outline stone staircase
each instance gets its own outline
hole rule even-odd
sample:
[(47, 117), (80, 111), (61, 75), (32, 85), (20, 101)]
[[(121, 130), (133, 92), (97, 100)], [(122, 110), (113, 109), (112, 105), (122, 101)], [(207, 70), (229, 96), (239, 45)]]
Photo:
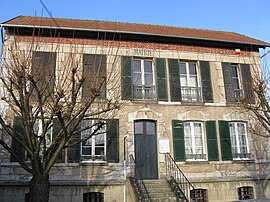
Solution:
[(144, 180), (145, 185), (148, 192), (150, 196), (152, 202), (171, 202), (178, 201), (172, 190), (169, 185), (169, 184), (165, 178), (160, 178), (162, 179), (154, 180)]

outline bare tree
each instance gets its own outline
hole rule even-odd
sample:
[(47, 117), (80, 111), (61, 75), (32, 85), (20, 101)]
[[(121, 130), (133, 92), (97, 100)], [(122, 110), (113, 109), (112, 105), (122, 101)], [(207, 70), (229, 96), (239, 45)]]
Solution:
[(255, 120), (251, 129), (253, 134), (254, 134), (268, 138), (270, 137), (270, 73), (268, 63), (265, 63), (262, 67), (262, 71), (255, 71), (255, 72), (251, 82), (251, 80), (249, 80), (250, 84), (250, 88), (254, 94), (255, 100), (255, 102), (250, 102), (250, 100), (245, 98), (241, 99), (244, 106), (244, 108), (251, 112), (252, 115), (254, 119)]
[[(13, 36), (2, 58), (1, 67), (2, 102), (4, 102), (6, 107), (5, 118), (2, 113), (0, 116), (0, 123), (3, 129), (3, 137), (0, 141), (1, 146), (10, 153), (11, 159), (18, 162), (25, 171), (29, 172), (32, 176), (29, 186), (29, 193), (30, 201), (41, 202), (47, 202), (49, 199), (49, 191), (50, 187), (49, 176), (50, 170), (59, 158), (63, 156), (63, 151), (88, 140), (95, 135), (104, 134), (106, 127), (108, 131), (109, 127), (106, 120), (112, 119), (121, 106), (119, 100), (120, 96), (119, 89), (119, 74), (115, 67), (117, 63), (116, 50), (105, 46), (99, 51), (97, 46), (95, 51), (103, 52), (103, 55), (92, 55), (84, 62), (80, 53), (84, 47), (71, 44), (63, 59), (57, 59), (63, 52), (61, 45), (50, 44), (47, 48), (48, 52), (40, 51), (41, 45), (38, 41), (38, 37), (33, 37), (33, 41), (30, 46), (24, 47), (16, 42), (16, 36)], [(82, 124), (85, 118), (92, 119), (92, 124)], [(87, 135), (82, 136), (78, 138), (78, 133), (88, 131)], [(67, 158), (68, 153), (64, 157)]]

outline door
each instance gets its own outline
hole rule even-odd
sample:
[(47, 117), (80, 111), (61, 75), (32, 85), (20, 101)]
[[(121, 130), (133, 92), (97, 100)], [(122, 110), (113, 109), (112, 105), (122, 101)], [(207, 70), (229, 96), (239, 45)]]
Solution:
[(135, 124), (134, 128), (135, 140), (135, 155), (136, 169), (135, 173), (137, 178), (142, 179), (158, 179), (158, 169), (157, 148), (157, 142), (156, 123), (155, 121), (151, 121), (143, 120), (141, 121), (136, 121)]

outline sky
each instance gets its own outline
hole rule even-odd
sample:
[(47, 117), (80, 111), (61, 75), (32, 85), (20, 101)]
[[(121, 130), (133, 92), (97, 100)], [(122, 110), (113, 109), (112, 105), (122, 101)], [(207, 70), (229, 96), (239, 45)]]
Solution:
[[(50, 13), (54, 17), (99, 20), (118, 22), (153, 24), (193, 28), (235, 32), (270, 43), (270, 20), (269, 16), (270, 6), (270, 0), (166, 0), (134, 0), (132, 1), (126, 0), (48, 0), (0, 0), (0, 23), (4, 22), (19, 15), (36, 16), (50, 17)], [(268, 52), (269, 48), (265, 50), (261, 50), (261, 54)], [(265, 58), (270, 62), (270, 52)], [(45, 4), (46, 8), (42, 5), (41, 1)]]

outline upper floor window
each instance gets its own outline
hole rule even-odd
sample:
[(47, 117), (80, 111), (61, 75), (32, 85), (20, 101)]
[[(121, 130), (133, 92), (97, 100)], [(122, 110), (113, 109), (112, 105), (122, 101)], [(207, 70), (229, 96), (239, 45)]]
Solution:
[(32, 63), (32, 74), (36, 83), (35, 84), (31, 83), (30, 85), (33, 90), (33, 96), (36, 98), (39, 92), (41, 97), (47, 97), (51, 98), (53, 95), (55, 84), (55, 80), (56, 60), (56, 53), (54, 52), (43, 52), (35, 51), (33, 52)]
[(172, 102), (209, 102), (209, 103), (213, 102), (213, 97), (211, 77), (210, 64), (208, 61), (183, 61), (175, 59), (168, 59), (169, 76), (170, 90), (170, 97)]
[(238, 198), (239, 200), (252, 199), (254, 198), (253, 189), (253, 187), (249, 186), (242, 186), (244, 187), (240, 187), (237, 189), (238, 193)]
[(222, 62), (222, 67), (223, 75), (225, 91), (225, 96), (226, 100), (228, 103), (232, 103), (239, 102), (243, 100), (248, 103), (255, 103), (252, 83), (252, 79), (250, 67), (248, 64), (238, 64)]
[[(101, 99), (105, 99), (106, 97), (106, 85), (107, 79), (106, 81), (107, 75), (107, 69), (106, 71), (107, 65), (107, 56), (105, 55), (89, 54), (84, 54), (83, 57), (83, 74), (84, 82), (82, 86), (82, 97), (83, 99), (87, 99), (93, 96), (93, 92), (98, 94), (100, 94), (95, 96), (97, 96)], [(96, 91), (99, 90), (99, 92)]]
[(151, 100), (156, 99), (155, 83), (154, 76), (153, 64), (152, 60), (142, 59), (133, 59), (133, 98), (136, 100), (144, 99), (145, 100)]
[(204, 135), (204, 130), (203, 123), (199, 122), (185, 122), (183, 123), (184, 127), (185, 149), (186, 157), (187, 160), (206, 160), (205, 144)]
[(199, 80), (197, 65), (195, 62), (180, 62), (179, 65), (180, 81), (181, 89), (182, 101), (193, 102), (201, 102), (201, 89), (199, 86), (200, 84), (198, 80)]
[(229, 124), (231, 140), (232, 151), (233, 159), (249, 159), (250, 157), (248, 141), (247, 134), (246, 123), (242, 122), (230, 122)]
[[(81, 134), (81, 138), (86, 140), (81, 143), (81, 154), (82, 160), (98, 160), (105, 161), (106, 149), (105, 151), (106, 145), (106, 132), (105, 127), (103, 127), (99, 129), (97, 128), (98, 126), (94, 120), (93, 120), (87, 119), (89, 120), (83, 120), (81, 124), (81, 130), (82, 130)], [(91, 134), (96, 131), (96, 135), (95, 135), (91, 137)]]
[(240, 84), (239, 79), (240, 81), (239, 74), (239, 70), (237, 65), (231, 65), (231, 70), (232, 80), (234, 95), (236, 102), (239, 102), (240, 101), (240, 97), (241, 93)]

